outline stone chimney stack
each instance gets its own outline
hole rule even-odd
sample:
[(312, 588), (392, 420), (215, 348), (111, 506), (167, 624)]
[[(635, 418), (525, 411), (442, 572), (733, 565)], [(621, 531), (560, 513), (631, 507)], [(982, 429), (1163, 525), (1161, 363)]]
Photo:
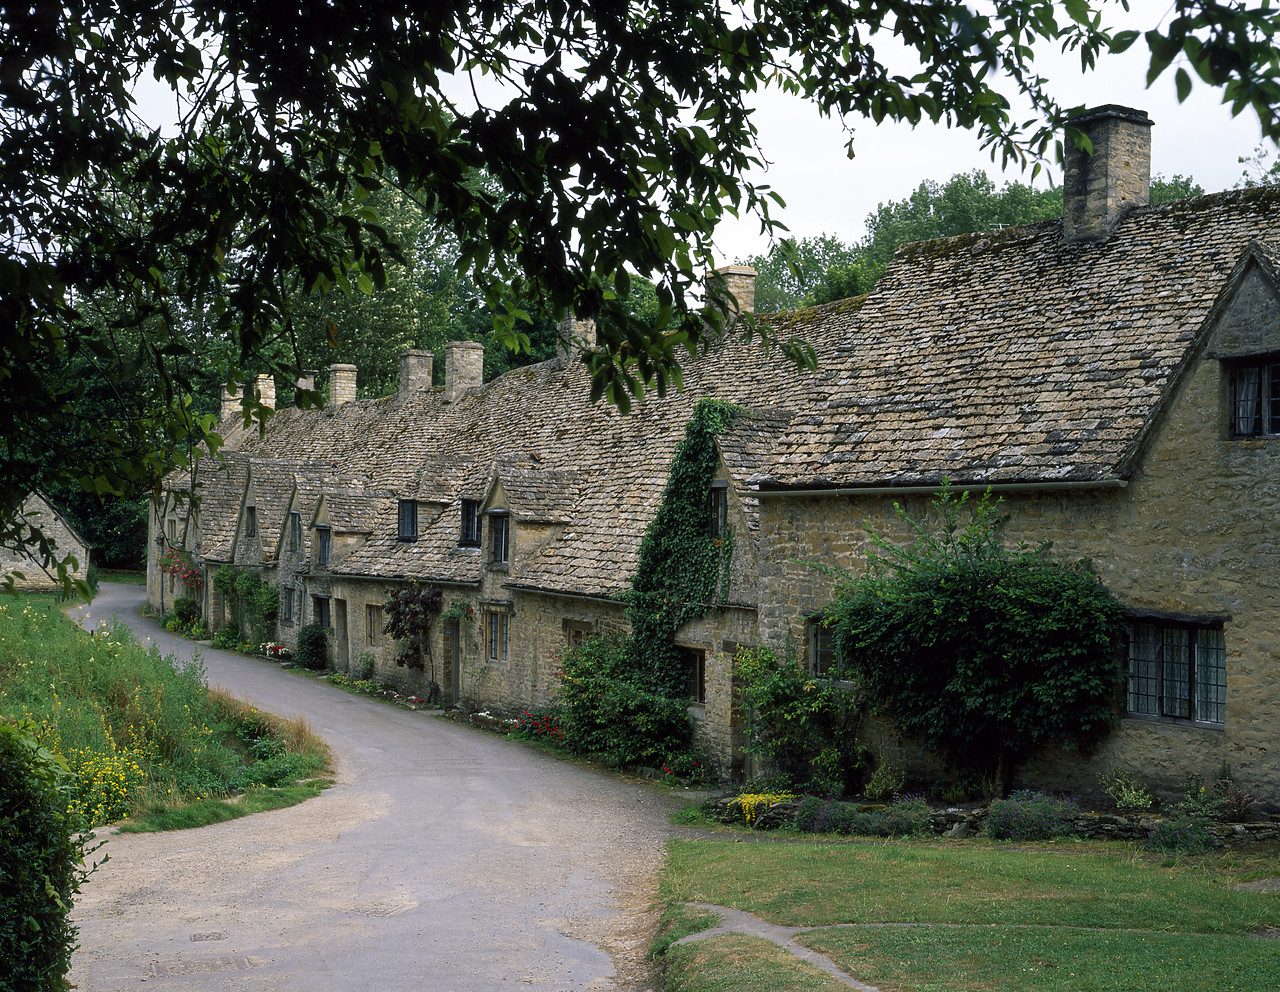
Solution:
[[(315, 380), (318, 373), (316, 370), (301, 370), (295, 385), (296, 390), (305, 390), (310, 392), (315, 390)], [(299, 405), (296, 399), (295, 400), (295, 405)]]
[(484, 348), (481, 343), (470, 341), (450, 341), (445, 345), (445, 401), (451, 403), (456, 401), (466, 389), (483, 384), (483, 366)]
[(557, 324), (557, 356), (567, 364), (573, 361), (584, 351), (594, 349), (596, 342), (596, 326), (593, 320), (581, 320), (568, 316)]
[(227, 419), (237, 415), (240, 411), (240, 392), (238, 388), (229, 388), (224, 382), (221, 401), (221, 420), (225, 421)]
[(433, 353), (425, 350), (411, 349), (400, 353), (399, 398), (405, 399), (412, 395), (429, 390), (432, 384), (434, 361)]
[(256, 379), (255, 389), (259, 401), (264, 407), (274, 410), (276, 402), (276, 390), (274, 378), (269, 374), (259, 374)]
[(733, 299), (727, 300), (731, 314), (754, 314), (754, 299), (757, 271), (749, 266), (729, 265), (716, 269), (710, 279), (718, 281)]
[(344, 404), (355, 400), (357, 393), (357, 367), (349, 364), (334, 364), (329, 367), (330, 378), (329, 385), (329, 406), (336, 408)]
[(1068, 243), (1105, 241), (1130, 209), (1149, 203), (1151, 131), (1153, 123), (1144, 111), (1116, 105), (1106, 105), (1088, 111), (1068, 121), (1088, 137), (1094, 149), (1091, 156), (1078, 149), (1070, 140), (1064, 141), (1064, 241)]

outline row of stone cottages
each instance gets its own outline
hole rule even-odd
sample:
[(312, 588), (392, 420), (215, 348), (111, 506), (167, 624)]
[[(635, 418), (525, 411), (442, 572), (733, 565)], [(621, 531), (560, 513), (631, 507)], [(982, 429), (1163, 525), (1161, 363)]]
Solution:
[[(729, 340), (686, 368), (682, 393), (645, 399), (628, 417), (590, 401), (584, 366), (563, 358), (480, 382), (480, 345), (456, 342), (447, 349), (444, 387), (431, 388), (430, 355), (406, 354), (398, 395), (357, 402), (351, 367), (333, 367), (324, 411), (277, 410), (263, 437), (227, 422), (226, 467), (205, 473), (199, 514), (168, 498), (154, 506), (152, 537), (191, 548), (208, 571), (228, 562), (257, 569), (281, 590), (279, 637), (289, 642), (304, 621), (330, 626), (337, 668), (369, 652), (379, 676), (416, 688), (434, 675), (448, 701), (507, 713), (549, 703), (562, 646), (584, 634), (626, 627), (618, 596), (628, 588), (642, 535), (659, 502), (674, 449), (697, 398), (717, 397), (748, 409), (721, 438), (708, 525), (726, 527), (734, 539), (727, 602), (676, 635), (690, 666), (690, 711), (723, 771), (741, 769), (727, 655), (739, 644), (799, 652), (815, 670), (839, 668), (813, 616), (832, 598), (834, 581), (806, 561), (858, 572), (866, 520), (881, 533), (902, 534), (892, 504), (920, 513), (942, 480), (1003, 495), (1011, 541), (1051, 539), (1062, 558), (1087, 557), (1132, 617), (1123, 720), (1094, 755), (1047, 753), (1021, 771), (1020, 781), (1087, 789), (1099, 770), (1128, 766), (1153, 785), (1176, 791), (1189, 771), (1208, 775), (1225, 759), (1243, 780), (1280, 792), (1280, 308), (1276, 300), (1280, 191), (1271, 187), (1146, 206), (1151, 122), (1140, 112), (1108, 106), (1082, 119), (1096, 153), (1068, 161), (1063, 220), (905, 246), (870, 296), (767, 318), (780, 334), (800, 334), (817, 349), (818, 371), (800, 372), (757, 348)], [(381, 629), (387, 589), (412, 579), (442, 587), (452, 620), (437, 626), (431, 672), (398, 671)], [(870, 742), (892, 761), (913, 766), (917, 749), (878, 729)], [(752, 272), (730, 271), (741, 304), (750, 305)], [(163, 586), (153, 566), (148, 596), (158, 606)], [(216, 591), (207, 586), (213, 622), (223, 614)]]

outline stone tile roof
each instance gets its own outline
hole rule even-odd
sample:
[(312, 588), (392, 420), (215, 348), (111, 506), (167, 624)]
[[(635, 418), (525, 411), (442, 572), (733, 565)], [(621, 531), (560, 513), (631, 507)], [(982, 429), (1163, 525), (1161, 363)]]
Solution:
[(1098, 480), (1129, 475), (1145, 436), (1190, 360), (1210, 310), (1251, 238), (1280, 244), (1280, 195), (1274, 187), (1220, 194), (1135, 209), (1104, 244), (1063, 245), (1060, 221), (905, 245), (860, 311), (843, 313), (839, 305), (777, 319), (779, 327), (838, 329), (844, 340), (836, 350), (831, 391), (793, 424), (752, 480), (765, 488), (934, 484), (946, 476), (957, 482), (996, 483)]
[[(237, 451), (224, 449), (223, 461), (203, 459), (198, 463), (197, 477), (200, 497), (200, 539), (199, 552), (207, 561), (232, 562), (235, 536), (250, 463), (249, 457)], [(188, 477), (184, 472), (178, 480), (171, 480), (167, 483), (175, 492), (189, 487)]]

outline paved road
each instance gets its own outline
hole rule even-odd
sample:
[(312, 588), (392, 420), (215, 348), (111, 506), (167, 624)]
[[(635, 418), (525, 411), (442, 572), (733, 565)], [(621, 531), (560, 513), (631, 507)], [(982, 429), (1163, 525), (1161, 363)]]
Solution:
[[(644, 953), (652, 933), (655, 889), (673, 799), (465, 727), (340, 692), (261, 661), (209, 650), (204, 657), (208, 680), (285, 717), (302, 713), (334, 749), (338, 783), (318, 798), (298, 806), (209, 827), (158, 835), (114, 835), (105, 847), (112, 859), (90, 878), (75, 907), (81, 942), (70, 978), (84, 992), (146, 989), (329, 992), (474, 992), (523, 987), (551, 990), (648, 990)], [(138, 616), (142, 588), (104, 584), (86, 625), (116, 613), (143, 639), (184, 656), (192, 647)]]

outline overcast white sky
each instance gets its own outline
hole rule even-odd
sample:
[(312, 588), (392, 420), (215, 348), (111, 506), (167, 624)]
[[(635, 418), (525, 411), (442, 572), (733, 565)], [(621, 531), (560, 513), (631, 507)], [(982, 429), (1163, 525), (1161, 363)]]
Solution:
[[(786, 210), (775, 212), (797, 238), (828, 233), (850, 243), (865, 234), (865, 218), (879, 203), (906, 198), (925, 179), (944, 181), (958, 172), (982, 169), (1002, 184), (1004, 180), (1031, 181), (1016, 166), (1004, 175), (981, 148), (975, 133), (946, 127), (860, 124), (856, 128), (856, 157), (850, 161), (845, 154), (845, 134), (839, 122), (821, 117), (814, 105), (772, 91), (761, 96), (756, 117), (761, 145), (771, 163), (767, 173), (754, 177), (771, 185), (787, 202)], [(1120, 104), (1145, 110), (1152, 119), (1152, 175), (1191, 175), (1208, 193), (1235, 187), (1243, 171), (1238, 158), (1251, 155), (1261, 139), (1256, 119), (1249, 111), (1234, 120), (1216, 92), (1195, 79), (1195, 87), (1185, 104), (1177, 104), (1171, 67), (1147, 90), (1144, 83), (1149, 54), (1141, 38), (1127, 53), (1102, 59), (1094, 72), (1081, 74), (1078, 59), (1049, 49), (1036, 63), (1040, 71), (1055, 83), (1054, 91), (1062, 105)], [(759, 234), (758, 220), (722, 223), (716, 241), (723, 261), (733, 261), (767, 249), (768, 241)], [(1110, 26), (1143, 29), (1157, 25), (1168, 11), (1168, 0), (1132, 0), (1129, 16), (1113, 6), (1104, 7), (1104, 21)], [(1060, 182), (1060, 170), (1053, 165), (1053, 182)], [(1034, 185), (1046, 185), (1043, 174)]]

